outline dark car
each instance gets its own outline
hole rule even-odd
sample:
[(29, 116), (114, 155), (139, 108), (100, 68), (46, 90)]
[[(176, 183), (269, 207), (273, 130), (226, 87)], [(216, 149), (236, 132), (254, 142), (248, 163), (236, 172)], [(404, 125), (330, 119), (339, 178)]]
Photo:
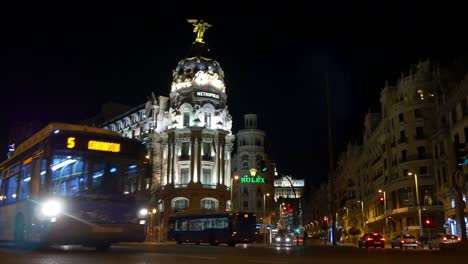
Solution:
[(412, 235), (407, 234), (403, 235), (399, 235), (393, 238), (390, 242), (392, 248), (398, 247), (403, 248), (405, 248), (412, 247), (416, 249), (418, 247), (419, 243), (419, 241)]
[(295, 242), (293, 237), (288, 235), (277, 235), (273, 240), (273, 244), (276, 246), (293, 246), (293, 245)]
[(384, 248), (385, 246), (385, 240), (383, 236), (379, 233), (368, 233), (366, 234), (365, 234), (359, 239), (358, 244), (359, 248), (366, 247), (366, 248), (373, 247), (377, 248), (378, 247)]

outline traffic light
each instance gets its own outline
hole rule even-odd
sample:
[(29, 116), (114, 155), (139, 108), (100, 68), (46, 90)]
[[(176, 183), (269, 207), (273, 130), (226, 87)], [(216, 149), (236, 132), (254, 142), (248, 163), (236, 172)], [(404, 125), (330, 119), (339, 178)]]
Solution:
[(431, 227), (432, 227), (432, 220), (430, 218), (426, 218), (424, 221), (424, 227), (428, 228)]
[(265, 160), (260, 160), (258, 169), (262, 172), (266, 172), (268, 170), (266, 164)]
[(456, 166), (463, 166), (468, 165), (468, 160), (466, 148), (466, 142), (464, 143), (455, 143), (455, 152), (456, 162)]
[(325, 216), (322, 221), (322, 229), (326, 230), (327, 228), (328, 230), (328, 218)]
[(299, 227), (295, 228), (295, 233), (298, 234), (300, 233), (300, 229), (298, 228)]
[(379, 198), (379, 202), (382, 204), (384, 204), (384, 197), (382, 196), (380, 197)]

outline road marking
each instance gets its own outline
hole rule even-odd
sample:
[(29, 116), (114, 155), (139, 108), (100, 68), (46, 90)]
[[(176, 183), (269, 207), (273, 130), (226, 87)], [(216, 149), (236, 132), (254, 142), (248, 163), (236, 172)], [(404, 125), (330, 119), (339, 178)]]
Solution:
[(163, 256), (180, 257), (189, 258), (204, 259), (214, 260), (218, 259), (215, 257), (201, 256), (183, 255), (174, 254), (160, 253), (159, 253), (145, 253), (143, 254), (150, 255), (159, 255)]
[(279, 264), (285, 264), (285, 263), (287, 264), (288, 262), (283, 262), (271, 261), (255, 260), (248, 260), (248, 262), (262, 263), (266, 263)]

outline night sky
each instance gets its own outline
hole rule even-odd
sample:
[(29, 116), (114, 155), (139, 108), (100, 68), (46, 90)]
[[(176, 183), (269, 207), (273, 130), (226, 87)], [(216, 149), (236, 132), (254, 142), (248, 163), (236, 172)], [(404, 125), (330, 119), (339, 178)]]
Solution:
[(256, 113), (259, 117), (259, 127), (267, 133), (267, 152), (276, 163), (280, 173), (307, 178), (315, 185), (326, 176), (328, 165), (327, 142), (327, 120), (325, 99), (324, 76), (328, 72), (332, 97), (335, 158), (348, 142), (361, 142), (364, 115), (367, 111), (380, 112), (379, 94), (387, 79), (392, 84), (403, 72), (408, 75), (410, 65), (429, 58), (446, 62), (467, 54), (468, 41), (464, 39), (468, 25), (462, 7), (443, 2), (391, 1), (330, 1), (320, 4), (316, 1), (284, 1), (276, 5), (269, 1), (230, 2), (232, 3), (201, 1), (163, 3), (159, 1), (138, 2), (94, 1), (89, 3), (65, 1), (50, 2), (36, 1), (36, 4), (19, 3), (15, 6), (1, 6), (0, 67), (1, 106), (0, 113), (0, 161), (4, 159), (9, 132), (16, 123), (33, 121), (44, 124), (51, 121), (78, 122), (98, 113), (103, 102), (113, 101), (133, 106), (144, 103), (151, 92), (168, 97), (173, 70), (179, 61), (185, 57), (195, 37), (192, 26), (186, 22), (187, 18), (202, 19), (213, 25), (204, 36), (213, 57), (219, 62), (225, 73), (229, 109), (232, 116), (234, 133), (243, 126), (243, 114)]

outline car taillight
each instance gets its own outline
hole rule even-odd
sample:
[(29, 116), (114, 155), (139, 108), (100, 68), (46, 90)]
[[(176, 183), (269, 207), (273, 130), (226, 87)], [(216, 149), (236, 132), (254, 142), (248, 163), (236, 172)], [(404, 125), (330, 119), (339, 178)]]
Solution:
[(459, 241), (461, 241), (461, 238), (459, 237), (456, 239)]
[(369, 241), (373, 240), (373, 238), (370, 238), (370, 237), (366, 239)]
[(403, 244), (405, 241), (403, 240), (399, 241)]
[(384, 241), (386, 239), (382, 238), (381, 237), (381, 241)]
[(448, 239), (445, 237), (443, 237), (443, 240), (446, 241)]

